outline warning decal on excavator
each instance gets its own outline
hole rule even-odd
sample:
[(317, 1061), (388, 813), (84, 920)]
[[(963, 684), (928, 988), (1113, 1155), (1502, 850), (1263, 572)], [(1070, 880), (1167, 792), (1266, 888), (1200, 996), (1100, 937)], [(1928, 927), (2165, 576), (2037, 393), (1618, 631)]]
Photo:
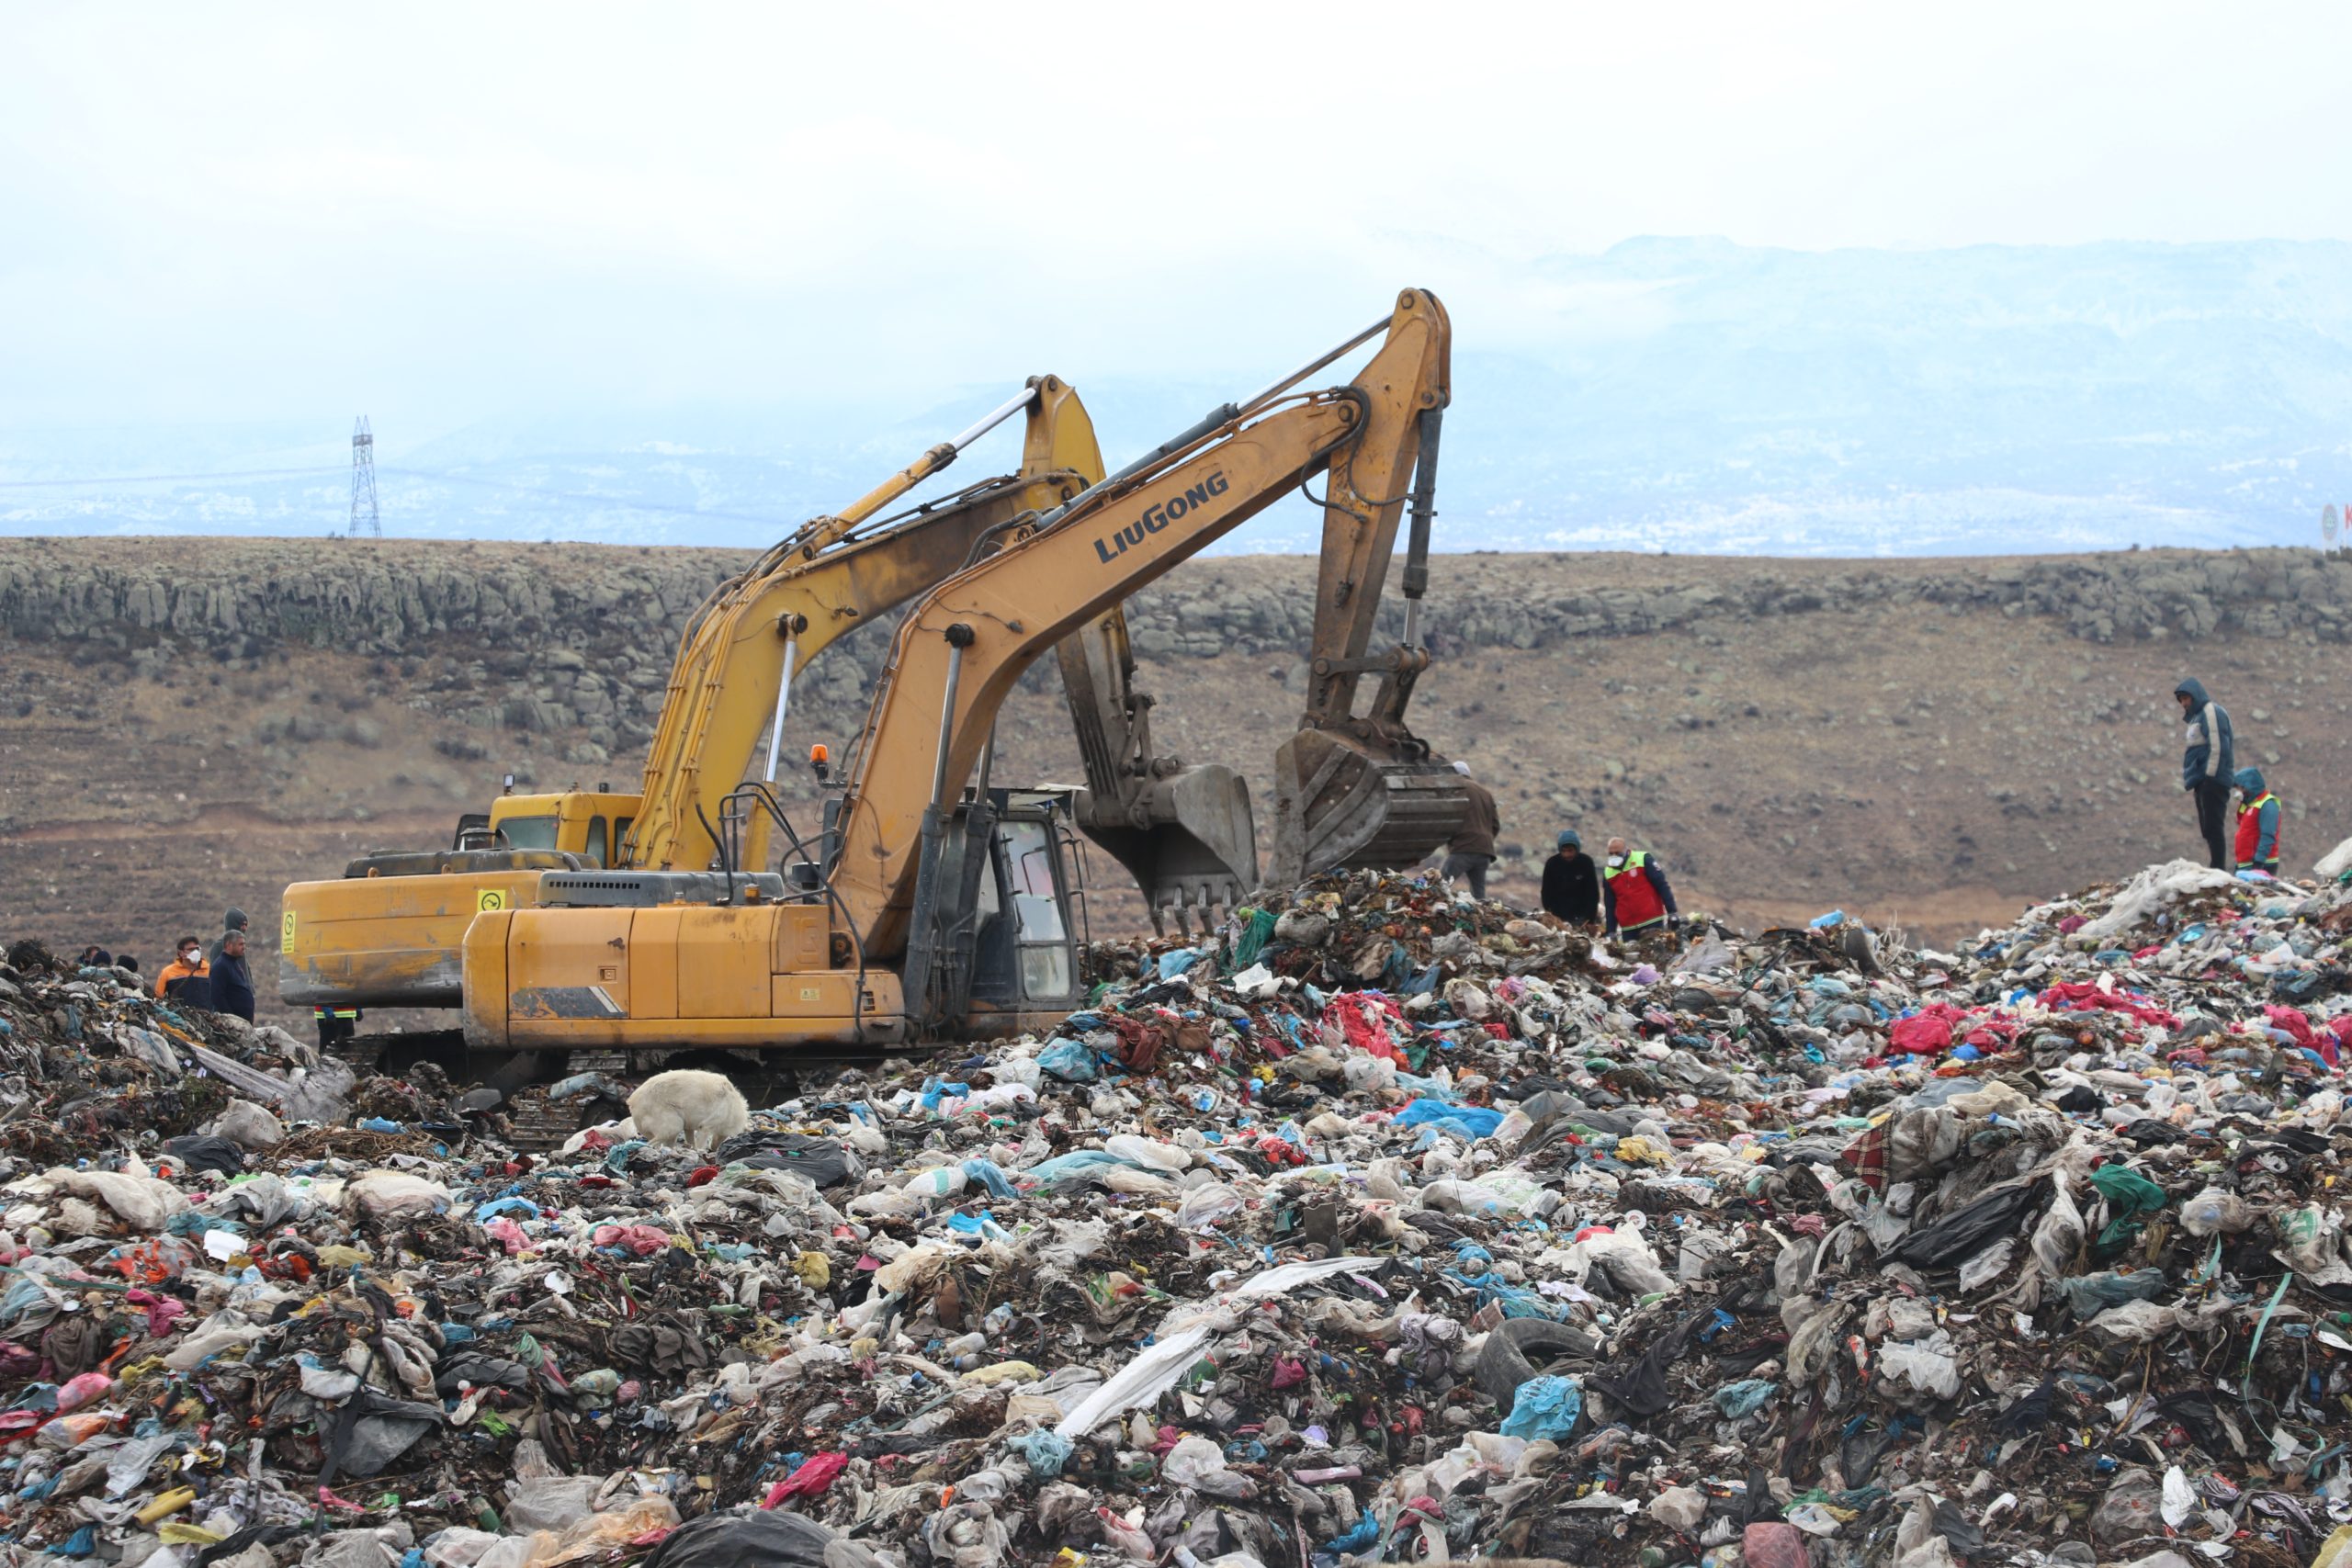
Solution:
[(483, 889), (477, 894), (477, 912), (497, 911), (506, 908), (506, 895), (502, 889)]
[(297, 911), (288, 908), (282, 915), (281, 932), (281, 952), (290, 952), (295, 944), (298, 923)]

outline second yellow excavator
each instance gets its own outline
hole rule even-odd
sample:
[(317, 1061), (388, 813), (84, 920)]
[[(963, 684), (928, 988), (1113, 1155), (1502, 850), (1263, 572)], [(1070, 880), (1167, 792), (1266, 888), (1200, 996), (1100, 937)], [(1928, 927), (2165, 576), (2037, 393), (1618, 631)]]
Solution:
[[(723, 874), (548, 874), (539, 908), (480, 913), (467, 929), (463, 971), (466, 1039), (480, 1049), (559, 1054), (583, 1047), (656, 1056), (687, 1049), (829, 1046), (867, 1049), (1046, 1025), (1078, 1004), (1066, 798), (997, 786), (988, 774), (997, 713), (1033, 661), (1293, 490), (1320, 480), (1325, 521), (1307, 711), (1278, 760), (1276, 838), (1280, 861), (1299, 870), (1411, 863), (1451, 833), (1466, 804), (1459, 777), (1405, 726), (1404, 710), (1430, 656), (1419, 643), (1442, 415), (1450, 396), (1450, 324), (1433, 295), (1408, 289), (1388, 316), (1251, 399), (1226, 406), (1102, 482), (1008, 529), (978, 558), (927, 592), (902, 620), (839, 795), (804, 836), (763, 783), (731, 790), (716, 817)], [(1374, 616), (1408, 500), (1405, 641), (1373, 654)], [(761, 820), (786, 835), (791, 850), (782, 876), (734, 873), (736, 850)], [(1384, 333), (1384, 344), (1349, 384), (1303, 394), (1290, 388)], [(1355, 712), (1362, 676), (1380, 676), (1371, 705)], [(1117, 669), (1119, 648), (1104, 642), (1104, 667)]]
[[(768, 739), (764, 777), (775, 779), (794, 676), (843, 634), (948, 577), (1028, 518), (1070, 501), (1103, 473), (1091, 423), (1073, 389), (1057, 378), (1037, 377), (1007, 403), (837, 514), (816, 518), (714, 592), (690, 619), (675, 659), (639, 795), (583, 791), (500, 797), (487, 815), (464, 819), (450, 851), (361, 856), (338, 879), (296, 884), (286, 891), (281, 919), (280, 993), (288, 1002), (313, 1007), (324, 1043), (346, 1042), (362, 1010), (386, 1007), (453, 1008), (460, 1001), (462, 933), (478, 912), (532, 907), (548, 874), (680, 873), (708, 879), (720, 870), (718, 818)], [(1068, 687), (1098, 816), (1120, 825), (1110, 849), (1133, 868), (1152, 910), (1234, 904), (1256, 881), (1256, 845), (1246, 784), (1227, 768), (1188, 769), (1152, 754), (1131, 718), (1149, 705), (1132, 686), (1132, 660), (1102, 670), (1090, 652), (1072, 652), (1072, 666), (1102, 677)], [(897, 516), (877, 515), (1014, 412), (1026, 414), (1022, 468)], [(728, 863), (755, 871), (767, 864), (767, 819), (752, 819)], [(1125, 645), (1124, 613), (1113, 605), (1091, 630), (1091, 647)], [(1114, 766), (1094, 767), (1114, 734), (1125, 745)], [(435, 1037), (411, 1035), (408, 1050), (432, 1050)]]

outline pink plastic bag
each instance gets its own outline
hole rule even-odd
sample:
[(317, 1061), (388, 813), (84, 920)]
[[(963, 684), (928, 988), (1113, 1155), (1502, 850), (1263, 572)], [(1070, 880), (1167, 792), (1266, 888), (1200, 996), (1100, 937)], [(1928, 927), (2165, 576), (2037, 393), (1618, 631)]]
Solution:
[(102, 1372), (91, 1371), (80, 1374), (66, 1382), (57, 1392), (57, 1407), (61, 1415), (106, 1397), (117, 1385), (113, 1377)]
[(597, 1225), (592, 1235), (593, 1244), (599, 1247), (618, 1247), (638, 1258), (650, 1258), (672, 1245), (670, 1235), (656, 1227), (640, 1224), (607, 1224)]
[(1745, 1568), (1808, 1568), (1808, 1555), (1804, 1534), (1793, 1525), (1777, 1520), (1747, 1524), (1743, 1534), (1742, 1551)]

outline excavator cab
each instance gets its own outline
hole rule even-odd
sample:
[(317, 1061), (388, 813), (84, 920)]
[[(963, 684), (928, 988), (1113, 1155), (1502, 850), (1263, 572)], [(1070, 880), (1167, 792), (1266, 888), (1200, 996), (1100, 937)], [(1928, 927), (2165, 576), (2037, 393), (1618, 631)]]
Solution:
[[(1073, 810), (1084, 792), (1050, 784), (1037, 788), (970, 790), (941, 814), (928, 874), (918, 884), (907, 974), (928, 976), (928, 985), (910, 987), (922, 1030), (928, 1035), (982, 1040), (1050, 1028), (1084, 1002), (1080, 952), (1088, 937), (1086, 863)], [(783, 874), (786, 897), (821, 897), (839, 849), (838, 796), (826, 801), (826, 833), (807, 857), (788, 859)], [(729, 799), (729, 825), (747, 810), (758, 810), (757, 792), (747, 790)]]

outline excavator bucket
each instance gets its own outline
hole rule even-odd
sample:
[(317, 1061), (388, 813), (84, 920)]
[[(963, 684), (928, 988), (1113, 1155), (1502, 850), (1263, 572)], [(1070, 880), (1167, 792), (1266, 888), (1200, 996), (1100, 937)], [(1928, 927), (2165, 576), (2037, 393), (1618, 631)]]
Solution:
[(1156, 929), (1163, 931), (1166, 913), (1173, 909), (1181, 932), (1188, 910), (1195, 910), (1203, 930), (1208, 929), (1211, 909), (1230, 908), (1244, 901), (1258, 882), (1254, 819), (1246, 780), (1221, 763), (1185, 767), (1152, 782), (1125, 816), (1114, 817), (1117, 804), (1080, 790), (1074, 813), (1082, 830), (1131, 873), (1143, 893)]
[(1398, 868), (1413, 865), (1453, 837), (1469, 807), (1464, 779), (1447, 762), (1399, 756), (1345, 734), (1310, 728), (1297, 732), (1279, 749), (1276, 758), (1275, 878), (1287, 883), (1335, 869)]

